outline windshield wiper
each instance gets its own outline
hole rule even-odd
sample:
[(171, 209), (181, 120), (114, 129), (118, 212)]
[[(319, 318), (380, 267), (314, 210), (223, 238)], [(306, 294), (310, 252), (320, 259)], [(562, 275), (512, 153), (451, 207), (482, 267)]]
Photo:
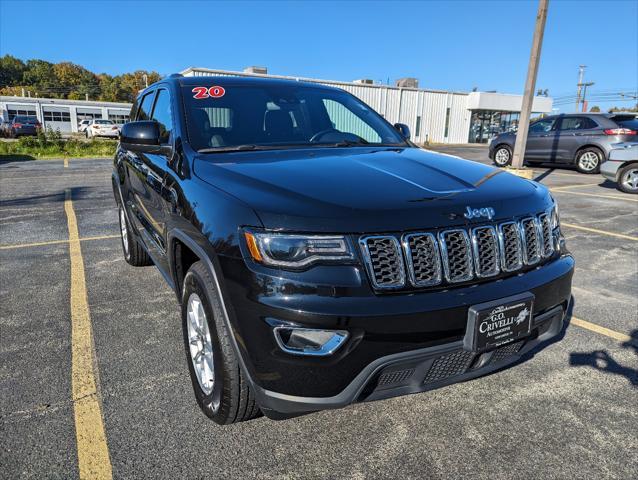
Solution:
[(361, 146), (369, 145), (369, 142), (364, 139), (359, 140), (355, 141), (349, 140), (342, 140), (338, 142), (332, 144), (328, 144), (328, 146), (337, 147)]
[(269, 147), (260, 146), (252, 144), (245, 144), (243, 145), (232, 146), (224, 147), (211, 147), (200, 149), (199, 148), (198, 153), (221, 153), (239, 151), (259, 150), (263, 149), (267, 149)]

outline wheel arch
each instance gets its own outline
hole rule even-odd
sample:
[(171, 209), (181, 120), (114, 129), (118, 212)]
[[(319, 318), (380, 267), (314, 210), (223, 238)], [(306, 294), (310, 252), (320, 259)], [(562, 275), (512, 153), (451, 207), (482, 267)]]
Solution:
[(576, 164), (579, 155), (583, 150), (591, 148), (598, 150), (602, 156), (601, 163), (606, 160), (607, 160), (607, 156), (605, 152), (605, 149), (603, 148), (599, 145), (593, 143), (589, 143), (582, 146), (578, 147), (574, 155), (573, 160), (574, 164)]

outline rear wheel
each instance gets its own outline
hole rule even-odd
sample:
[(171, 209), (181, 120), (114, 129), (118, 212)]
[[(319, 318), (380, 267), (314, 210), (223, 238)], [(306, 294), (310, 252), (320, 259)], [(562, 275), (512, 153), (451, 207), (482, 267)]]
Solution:
[(496, 148), (494, 155), (494, 163), (500, 167), (504, 167), (510, 165), (512, 160), (512, 151), (510, 147), (506, 145), (501, 145)]
[(139, 243), (138, 239), (134, 237), (127, 221), (123, 207), (119, 206), (119, 216), (121, 239), (124, 257), (127, 263), (133, 266), (149, 266), (154, 263), (144, 248)]
[(622, 191), (626, 193), (634, 194), (638, 194), (638, 164), (630, 164), (620, 170), (618, 178), (618, 188)]
[(578, 152), (576, 156), (576, 166), (579, 172), (587, 174), (598, 173), (599, 171), (602, 158), (602, 153), (597, 148), (589, 147), (591, 148), (586, 148)]
[(198, 261), (192, 265), (185, 276), (182, 299), (182, 311), (183, 333), (188, 366), (197, 403), (205, 414), (215, 422), (221, 424), (229, 424), (253, 419), (261, 414), (253, 393), (247, 380), (241, 369), (231, 342), (230, 333), (226, 327), (221, 300), (215, 288), (214, 280), (202, 262)]

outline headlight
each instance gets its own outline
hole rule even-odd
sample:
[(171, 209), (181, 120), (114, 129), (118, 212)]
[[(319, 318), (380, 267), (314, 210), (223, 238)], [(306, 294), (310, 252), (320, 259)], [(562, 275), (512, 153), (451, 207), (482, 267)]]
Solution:
[(256, 261), (265, 265), (293, 269), (300, 269), (318, 262), (327, 262), (350, 261), (354, 259), (354, 254), (347, 239), (343, 236), (313, 236), (274, 233), (251, 232), (245, 231), (244, 234), (251, 257)]

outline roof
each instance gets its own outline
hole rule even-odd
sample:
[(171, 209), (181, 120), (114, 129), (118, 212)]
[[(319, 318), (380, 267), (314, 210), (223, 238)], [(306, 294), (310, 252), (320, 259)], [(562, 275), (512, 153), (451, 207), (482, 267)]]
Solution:
[(300, 86), (336, 90), (332, 87), (320, 84), (303, 81), (298, 81), (290, 79), (255, 77), (223, 76), (192, 76), (190, 77), (179, 77), (167, 79), (179, 82), (182, 86), (195, 86), (204, 84), (213, 85), (217, 84), (222, 85), (262, 85), (296, 87)]

